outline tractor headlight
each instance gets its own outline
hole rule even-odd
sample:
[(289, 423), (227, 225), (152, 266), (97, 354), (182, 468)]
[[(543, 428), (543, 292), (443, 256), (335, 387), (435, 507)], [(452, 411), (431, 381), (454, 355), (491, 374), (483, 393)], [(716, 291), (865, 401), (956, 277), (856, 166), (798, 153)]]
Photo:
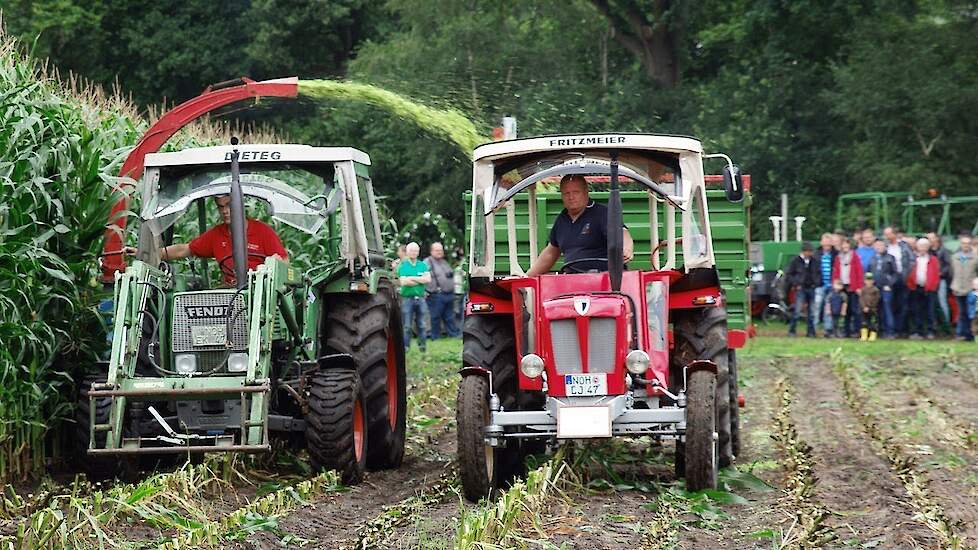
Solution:
[(177, 354), (175, 357), (175, 365), (177, 373), (187, 375), (195, 373), (197, 370), (196, 354)]
[(544, 367), (544, 363), (541, 357), (535, 354), (528, 354), (522, 357), (520, 368), (522, 373), (529, 378), (537, 378), (543, 373)]
[(237, 352), (229, 354), (227, 365), (227, 370), (230, 372), (244, 372), (247, 370), (248, 360), (248, 354), (246, 353)]
[(629, 372), (636, 375), (641, 375), (647, 371), (650, 363), (650, 357), (644, 350), (632, 350), (626, 357), (626, 367)]

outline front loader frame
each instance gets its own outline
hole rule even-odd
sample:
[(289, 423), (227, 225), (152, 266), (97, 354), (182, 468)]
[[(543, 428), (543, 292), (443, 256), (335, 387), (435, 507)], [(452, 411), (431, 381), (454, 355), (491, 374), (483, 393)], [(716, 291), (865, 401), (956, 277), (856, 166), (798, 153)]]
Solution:
[[(146, 377), (137, 375), (145, 309), (152, 288), (164, 289), (172, 282), (168, 274), (137, 260), (125, 273), (116, 273), (115, 294), (118, 314), (115, 320), (113, 346), (107, 379), (104, 384), (94, 384), (89, 394), (92, 403), (90, 424), (91, 428), (89, 454), (146, 454), (215, 451), (259, 452), (270, 450), (268, 415), (272, 345), (280, 295), (289, 279), (289, 269), (279, 261), (270, 258), (249, 275), (249, 291), (243, 292), (249, 317), (248, 331), (249, 335), (247, 369), (243, 376), (170, 377), (166, 376)], [(158, 418), (167, 435), (147, 438), (123, 438), (125, 415), (128, 399), (137, 397), (148, 402), (213, 399), (229, 399), (237, 395), (241, 399), (240, 443), (234, 443), (234, 435), (219, 435), (179, 434)], [(95, 399), (111, 398), (109, 418), (107, 424), (97, 424), (95, 417)], [(297, 329), (293, 309), (284, 308), (284, 324), (289, 332)], [(104, 448), (96, 448), (95, 432), (107, 432)], [(161, 441), (172, 445), (145, 447), (141, 444), (151, 441)], [(210, 441), (209, 445), (195, 445), (190, 443)]]

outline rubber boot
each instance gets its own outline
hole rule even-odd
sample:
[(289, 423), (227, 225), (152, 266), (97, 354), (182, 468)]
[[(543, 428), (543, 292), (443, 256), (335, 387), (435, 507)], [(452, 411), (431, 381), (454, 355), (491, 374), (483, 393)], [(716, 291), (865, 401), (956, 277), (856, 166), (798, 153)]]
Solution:
[(860, 335), (861, 333), (860, 340), (863, 341), (867, 341), (868, 339), (868, 334), (869, 332), (867, 328), (863, 328), (862, 327)]
[(877, 332), (875, 331), (870, 331), (869, 333), (868, 340), (871, 341), (875, 341), (877, 338)]

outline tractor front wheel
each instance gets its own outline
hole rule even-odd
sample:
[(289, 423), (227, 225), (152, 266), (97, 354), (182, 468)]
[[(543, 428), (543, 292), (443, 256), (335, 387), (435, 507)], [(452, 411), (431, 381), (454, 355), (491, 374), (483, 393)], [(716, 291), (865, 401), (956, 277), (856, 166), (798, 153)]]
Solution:
[(357, 372), (349, 370), (327, 370), (314, 373), (309, 377), (308, 414), (306, 418), (306, 441), (314, 466), (318, 469), (339, 471), (344, 483), (355, 484), (362, 480), (366, 468), (368, 424), (366, 414), (364, 393)]
[(685, 442), (678, 447), (683, 453), (683, 466), (687, 490), (694, 491), (717, 488), (717, 448), (715, 436), (716, 418), (715, 409), (716, 375), (708, 370), (700, 369), (688, 374)]
[(675, 360), (674, 364), (677, 379), (682, 380), (681, 376), (682, 368), (696, 360), (708, 360), (716, 364), (717, 368), (715, 387), (716, 391), (714, 409), (716, 416), (716, 430), (719, 436), (718, 449), (720, 467), (730, 466), (734, 458), (734, 454), (731, 443), (731, 395), (728, 360), (727, 319), (725, 308), (717, 307), (682, 311), (675, 319)]
[(474, 502), (488, 496), (497, 486), (497, 476), (495, 456), (497, 451), (485, 441), (485, 427), (489, 424), (491, 416), (488, 404), (489, 395), (487, 378), (470, 374), (462, 379), (458, 391), (456, 413), (458, 446), (458, 455), (461, 481), (466, 498)]

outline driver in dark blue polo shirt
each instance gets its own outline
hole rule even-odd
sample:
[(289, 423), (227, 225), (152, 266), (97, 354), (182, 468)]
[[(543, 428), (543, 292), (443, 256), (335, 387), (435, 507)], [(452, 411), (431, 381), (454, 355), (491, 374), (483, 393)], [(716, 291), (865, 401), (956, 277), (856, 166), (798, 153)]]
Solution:
[[(586, 258), (607, 258), (607, 227), (608, 211), (606, 206), (596, 203), (589, 198), (588, 183), (582, 175), (566, 175), (561, 179), (560, 190), (564, 208), (555, 221), (550, 234), (549, 242), (528, 271), (526, 276), (534, 276), (548, 273), (563, 252), (565, 263)], [(573, 267), (579, 271), (597, 270), (604, 271), (608, 270), (607, 260), (576, 263)], [(633, 241), (626, 228), (624, 234), (623, 258), (625, 262), (631, 261), (633, 253)]]

